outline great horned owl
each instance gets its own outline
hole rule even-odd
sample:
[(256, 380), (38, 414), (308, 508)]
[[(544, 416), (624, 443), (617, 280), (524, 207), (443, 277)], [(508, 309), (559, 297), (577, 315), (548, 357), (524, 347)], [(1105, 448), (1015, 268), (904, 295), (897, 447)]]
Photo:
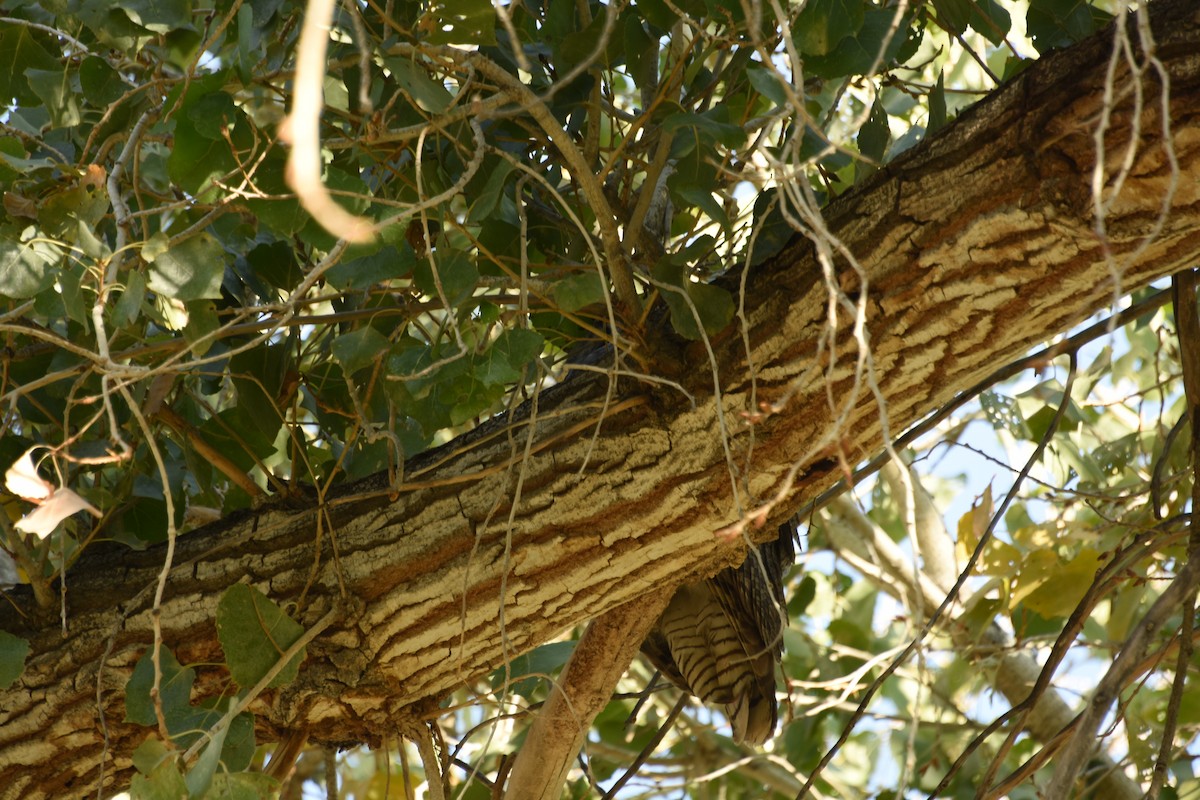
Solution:
[(727, 568), (709, 580), (683, 586), (676, 593), (640, 649), (670, 682), (698, 697), (703, 702), (723, 707), (736, 741), (759, 745), (773, 737), (777, 722), (777, 702), (775, 696), (775, 673), (782, 654), (782, 636), (785, 607), (782, 582), (783, 571), (794, 561), (793, 523), (780, 526), (778, 539), (761, 545), (736, 568)]

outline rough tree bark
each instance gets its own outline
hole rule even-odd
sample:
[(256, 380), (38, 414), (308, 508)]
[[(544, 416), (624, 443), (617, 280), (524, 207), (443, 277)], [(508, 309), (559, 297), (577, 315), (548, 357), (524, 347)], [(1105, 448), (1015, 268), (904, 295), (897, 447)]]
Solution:
[[(570, 626), (648, 593), (736, 562), (744, 542), (713, 535), (777, 491), (789, 467), (834, 423), (826, 396), (846, 397), (853, 383), (850, 325), (839, 329), (841, 356), (832, 372), (815, 359), (826, 322), (827, 293), (809, 241), (799, 235), (779, 255), (745, 275), (745, 336), (734, 327), (713, 342), (720, 376), (717, 395), (702, 346), (684, 345), (658, 362), (690, 365), (673, 375), (695, 399), (624, 378), (606, 406), (606, 377), (591, 374), (541, 393), (535, 414), (491, 424), (409, 464), (398, 488), (381, 476), (348, 488), (319, 507), (275, 506), (236, 516), (180, 539), (161, 612), (164, 640), (185, 664), (221, 662), (213, 621), (220, 592), (237, 581), (250, 581), (309, 625), (333, 608), (338, 618), (310, 647), (298, 681), (256, 700), (260, 741), (305, 726), (313, 739), (330, 743), (374, 742), (437, 712), (437, 699)], [(923, 145), (832, 204), (824, 218), (868, 273), (867, 328), (890, 431), (896, 433), (1005, 361), (1111, 303), (1114, 288), (1104, 248), (1121, 264), (1122, 289), (1129, 291), (1200, 260), (1200, 20), (1191, 0), (1152, 3), (1160, 57), (1171, 73), (1170, 117), (1180, 173), (1171, 211), (1153, 241), (1146, 244), (1171, 178), (1157, 101), (1144, 104), (1138, 160), (1110, 212), (1105, 243), (1093, 231), (1090, 181), (1110, 40), (1105, 34), (1040, 61)], [(124, 722), (123, 689), (133, 665), (151, 640), (151, 589), (164, 560), (162, 547), (139, 553), (115, 548), (87, 554), (68, 577), (68, 632), (19, 591), (0, 607), (0, 628), (31, 638), (33, 650), (22, 678), (0, 696), (0, 797), (69, 798), (95, 792), (103, 759), (110, 788), (127, 782), (131, 751), (150, 731)], [(840, 448), (851, 463), (881, 448), (881, 410), (869, 392), (862, 392), (840, 431)], [(809, 462), (763, 536), (792, 509), (837, 479), (839, 461), (828, 451)], [(1131, 104), (1123, 92), (1106, 141), (1106, 161), (1117, 165), (1130, 138)], [(804, 375), (783, 410), (750, 427), (740, 415), (779, 398)], [(199, 666), (197, 693), (212, 697), (228, 680), (220, 668)], [(851, 292), (862, 287), (848, 268), (838, 276)], [(728, 463), (719, 432), (723, 423), (731, 435)], [(1115, 86), (1127, 87), (1130, 73), (1121, 66)], [(1146, 245), (1131, 264), (1122, 258)], [(1145, 88), (1158, 97), (1152, 74)]]

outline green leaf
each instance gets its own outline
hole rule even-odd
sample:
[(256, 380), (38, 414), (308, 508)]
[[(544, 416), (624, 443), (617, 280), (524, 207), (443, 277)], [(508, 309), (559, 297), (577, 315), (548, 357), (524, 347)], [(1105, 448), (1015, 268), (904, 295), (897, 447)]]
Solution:
[(140, 270), (132, 269), (126, 273), (124, 286), (116, 302), (112, 307), (112, 322), (118, 327), (123, 327), (132, 323), (141, 315), (142, 304), (146, 295), (146, 280), (144, 275)]
[(435, 23), (434, 28), (425, 40), (432, 44), (469, 44), (477, 46), (492, 45), (496, 43), (495, 32), (495, 12), (490, 0), (434, 0), (427, 14)]
[(1085, 0), (1030, 0), (1027, 13), (1027, 32), (1039, 53), (1044, 53), (1052, 49), (1068, 46), (1089, 36), (1112, 19), (1111, 15), (1091, 5)]
[(91, 232), (109, 211), (111, 206), (105, 186), (106, 176), (103, 168), (93, 165), (68, 186), (51, 194), (43, 200), (38, 210), (38, 218), (45, 230), (73, 241), (77, 239), (80, 225), (87, 229), (85, 235), (91, 237)]
[(43, 33), (22, 25), (0, 25), (0, 94), (8, 105), (9, 98), (16, 98), (18, 106), (33, 106), (38, 104), (39, 98), (31, 90), (25, 75), (27, 69), (54, 70), (58, 65), (58, 60), (50, 53), (59, 51), (57, 47), (45, 47), (42, 41), (53, 41)]
[[(168, 648), (162, 647), (159, 658), (161, 671), (160, 696), (164, 715), (170, 730), (173, 723), (190, 717), (190, 697), (195, 678), (195, 671), (189, 667), (183, 667)], [(151, 694), (154, 677), (152, 650), (147, 650), (139, 660), (126, 685), (126, 721), (147, 726), (157, 726), (157, 719)]]
[[(286, 290), (294, 286), (301, 277), (301, 272), (297, 264), (295, 251), (282, 240), (269, 243), (258, 244), (245, 254), (245, 263), (249, 269), (248, 282), (264, 284), (269, 287)], [(276, 296), (268, 291), (260, 296), (264, 300), (272, 300)], [(324, 275), (331, 280), (330, 276), (334, 269), (343, 266), (341, 261), (336, 266)]]
[(779, 107), (785, 107), (788, 103), (786, 92), (782, 84), (780, 76), (763, 67), (751, 67), (746, 70), (746, 75), (752, 87), (760, 94)]
[(0, 631), (0, 690), (6, 689), (14, 683), (23, 671), (25, 662), (31, 650), (29, 642), (22, 638), (4, 631)]
[(166, 34), (178, 29), (192, 29), (192, 7), (191, 0), (117, 0), (111, 4), (125, 11), (131, 21), (155, 33)]
[(84, 281), (87, 276), (86, 268), (81, 264), (68, 261), (58, 273), (58, 286), (67, 318), (81, 325), (87, 325), (90, 314), (90, 310), (83, 286)]
[[(440, 279), (446, 302), (453, 306), (457, 306), (474, 290), (479, 278), (479, 273), (470, 256), (460, 250), (438, 252), (435, 256), (437, 275)], [(417, 262), (414, 271), (414, 282), (423, 293), (434, 298), (440, 297), (434, 277), (434, 268), (429, 258)]]
[(1015, 439), (1029, 439), (1031, 434), (1024, 418), (1016, 401), (1006, 396), (998, 394), (991, 390), (986, 390), (980, 394), (980, 405), (987, 419), (996, 430), (1007, 430)]
[(132, 778), (129, 791), (131, 800), (179, 800), (188, 797), (188, 789), (174, 759), (164, 759), (148, 775), (136, 774)]
[(71, 127), (79, 124), (83, 120), (79, 104), (82, 92), (78, 82), (78, 74), (61, 69), (43, 70), (30, 68), (26, 70), (26, 78), (32, 91), (39, 97), (50, 114), (54, 127)]
[(470, 195), (475, 198), (468, 215), (468, 221), (477, 224), (481, 222), (491, 215), (500, 201), (507, 185), (508, 177), (515, 168), (514, 164), (507, 159), (500, 159), (484, 163), (490, 168), (486, 175), (486, 182), (477, 192)]
[(369, 325), (339, 336), (333, 340), (331, 347), (332, 354), (348, 376), (373, 363), (380, 357), (389, 353), (390, 344), (385, 336)]
[(1050, 551), (1036, 551), (1022, 563), (1017, 585), (1013, 593), (1013, 602), (1023, 602), (1026, 608), (1047, 619), (1063, 618), (1070, 615), (1093, 582), (1097, 571), (1102, 563), (1099, 553), (1091, 548), (1083, 548), (1065, 563)]
[(160, 254), (151, 261), (149, 281), (149, 288), (158, 294), (183, 301), (221, 298), (220, 290), (225, 268), (225, 256), (223, 247), (217, 239), (207, 232), (201, 232)]
[(860, 153), (869, 161), (857, 161), (856, 166), (856, 180), (860, 180), (878, 170), (878, 166), (883, 163), (885, 154), (890, 138), (890, 132), (888, 116), (882, 105), (881, 98), (877, 96), (872, 106), (868, 119), (859, 130), (857, 138)]
[(277, 415), (273, 422), (260, 417), (239, 406), (220, 411), (200, 425), (200, 432), (212, 446), (219, 449), (236, 464), (246, 470), (253, 468), (257, 462), (275, 455), (274, 438), (280, 424)]
[(57, 246), (40, 238), (40, 231), (31, 226), (19, 235), (24, 241), (16, 241), (17, 233), (11, 230), (0, 230), (0, 295), (14, 299), (24, 299), (36, 296), (47, 289), (53, 284), (56, 266), (61, 256)]
[[(332, 285), (344, 290), (363, 290), (409, 275), (417, 263), (416, 254), (407, 242), (402, 242), (398, 245), (387, 245), (370, 254), (340, 262), (324, 274), (326, 278)], [(292, 284), (277, 284), (284, 287)]]
[(444, 111), (453, 101), (454, 97), (441, 81), (431, 77), (427, 68), (422, 64), (417, 64), (412, 58), (402, 57), (390, 57), (383, 60), (400, 88), (409, 94), (424, 110), (436, 113)]
[(186, 113), (196, 133), (203, 138), (223, 141), (226, 129), (234, 127), (240, 117), (240, 113), (230, 95), (223, 91), (216, 91), (202, 97), (189, 107)]
[(947, 122), (947, 109), (945, 93), (944, 78), (943, 72), (939, 70), (937, 82), (929, 95), (929, 118), (927, 126), (927, 133), (932, 133), (945, 126)]
[(22, 175), (24, 171), (15, 168), (8, 161), (9, 156), (19, 163), (28, 155), (20, 141), (17, 137), (9, 136), (0, 136), (0, 183), (7, 184), (14, 179)]
[(732, 227), (731, 221), (725, 211), (723, 205), (714, 198), (713, 193), (696, 187), (684, 187), (674, 190), (674, 194), (680, 198), (685, 203), (699, 208), (711, 219), (719, 224), (728, 233)]
[(753, 212), (755, 233), (750, 258), (750, 266), (756, 266), (780, 252), (792, 238), (796, 232), (781, 211), (777, 199), (777, 190), (772, 188), (759, 194), (755, 202)]
[(973, 4), (971, 0), (931, 0), (937, 13), (939, 22), (944, 30), (953, 35), (959, 35), (965, 32), (969, 24)]
[(664, 0), (636, 0), (636, 9), (648, 23), (664, 33), (670, 30), (678, 18), (676, 9), (680, 9), (682, 5), (675, 3), (669, 3)]
[(208, 94), (220, 90), (229, 82), (231, 75), (230, 70), (221, 70), (214, 73), (199, 75), (188, 81), (178, 82), (168, 93), (164, 104), (165, 108), (178, 108), (180, 112), (186, 113), (194, 104)]
[(239, 169), (239, 165), (230, 148), (229, 142), (222, 138), (213, 138), (200, 132), (192, 119), (184, 114), (176, 115), (173, 146), (167, 159), (168, 173), (171, 179), (186, 191), (204, 199), (215, 197), (217, 191), (211, 181)]
[(639, 88), (652, 86), (657, 76), (658, 66), (658, 44), (648, 33), (642, 18), (632, 11), (627, 11), (622, 17), (622, 32), (627, 71)]
[(977, 0), (972, 7), (970, 22), (972, 28), (985, 37), (995, 46), (1001, 46), (1012, 27), (1011, 17), (1007, 10), (995, 0)]
[(901, 20), (899, 26), (893, 31), (894, 9), (869, 6), (865, 9), (863, 23), (854, 35), (842, 39), (832, 51), (822, 56), (809, 55), (805, 60), (805, 77), (836, 78), (853, 75), (866, 75), (874, 65), (876, 70), (887, 68), (896, 57), (905, 43), (907, 32), (911, 23), (911, 14)]
[(132, 760), (136, 770), (144, 775), (150, 775), (165, 759), (173, 757), (175, 751), (170, 748), (163, 742), (156, 738), (148, 738), (137, 747), (132, 755)]
[[(689, 293), (698, 313), (705, 332), (710, 335), (714, 335), (723, 329), (732, 321), (735, 310), (735, 305), (731, 294), (723, 288), (710, 284), (693, 284), (690, 288)], [(689, 338), (700, 338), (697, 336)]]
[(554, 59), (560, 70), (573, 67), (599, 49), (597, 61), (600, 65), (608, 66), (618, 59), (623, 60), (623, 37), (613, 35), (606, 29), (607, 23), (604, 14), (597, 14), (584, 29), (570, 31), (560, 38), (552, 41), (554, 48)]
[(511, 660), (507, 670), (502, 667), (493, 672), (490, 680), (493, 691), (503, 690), (507, 676), (510, 691), (527, 697), (531, 695), (539, 683), (558, 672), (565, 664), (575, 649), (576, 641), (551, 642), (540, 646)]
[(809, 0), (798, 15), (793, 29), (795, 43), (800, 52), (807, 56), (823, 56), (829, 53), (845, 39), (859, 32), (865, 17), (865, 3), (861, 0)]
[(536, 332), (524, 329), (506, 329), (482, 357), (476, 371), (477, 378), (486, 386), (501, 385), (520, 381), (524, 373), (524, 369), (542, 350), (544, 343), (542, 336)]
[(230, 729), (226, 726), (217, 731), (203, 748), (199, 757), (185, 776), (185, 782), (190, 797), (202, 797), (212, 784), (213, 778), (220, 763), (220, 758), (226, 737)]
[[(305, 629), (290, 618), (277, 606), (256, 589), (244, 584), (235, 584), (222, 595), (217, 608), (217, 626), (218, 634), (231, 674), (240, 687), (249, 688), (257, 684), (275, 665), (285, 651), (303, 635)], [(269, 687), (283, 686), (293, 681), (306, 654), (303, 648), (270, 682)]]
[(745, 140), (745, 132), (741, 127), (728, 121), (728, 110), (723, 106), (701, 114), (686, 112), (672, 113), (663, 120), (662, 127), (664, 131), (676, 133), (688, 129), (701, 138), (717, 142), (731, 148), (741, 147)]
[(714, 335), (726, 326), (732, 319), (735, 308), (732, 297), (725, 289), (708, 284), (694, 283), (687, 279), (684, 268), (664, 258), (652, 270), (653, 277), (662, 284), (662, 295), (670, 310), (672, 325), (681, 336), (695, 340), (702, 338), (701, 328), (697, 326), (697, 316), (705, 334)]
[(1011, 28), (1011, 19), (1007, 11), (993, 0), (933, 0), (933, 4), (937, 12), (939, 21), (944, 30), (955, 35), (963, 34), (969, 27), (983, 35), (994, 45), (1000, 45)]
[(191, 351), (195, 356), (200, 357), (206, 354), (215, 342), (212, 335), (219, 329), (220, 323), (215, 304), (210, 300), (197, 300), (187, 302), (188, 321), (183, 330), (184, 337), (189, 342)]
[(552, 287), (552, 295), (556, 306), (563, 311), (569, 313), (577, 311), (590, 305), (603, 302), (607, 290), (598, 273), (593, 271), (569, 276), (554, 283)]
[(256, 772), (223, 772), (214, 776), (211, 789), (208, 796), (216, 800), (261, 800), (261, 798), (278, 796), (279, 782), (270, 776)]
[(253, 26), (254, 9), (251, 4), (245, 4), (238, 8), (236, 24), (237, 40), (237, 52), (235, 63), (239, 78), (244, 85), (251, 85), (253, 78), (252, 69), (257, 58), (252, 52), (256, 41), (259, 37)]
[(80, 84), (87, 103), (96, 108), (105, 108), (123, 96), (128, 87), (122, 80), (120, 74), (101, 57), (90, 56), (81, 61), (79, 73)]

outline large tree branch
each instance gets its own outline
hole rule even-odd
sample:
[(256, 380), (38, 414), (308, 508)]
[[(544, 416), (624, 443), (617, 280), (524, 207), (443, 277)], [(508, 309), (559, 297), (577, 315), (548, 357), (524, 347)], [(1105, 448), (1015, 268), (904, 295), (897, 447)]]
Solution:
[[(391, 487), (381, 478), (352, 486), (321, 509), (275, 506), (181, 537), (162, 607), (163, 639), (185, 663), (210, 664), (222, 661), (213, 625), (220, 591), (237, 581), (250, 581), (309, 625), (336, 606), (341, 615), (312, 645), (298, 680), (255, 701), (262, 737), (305, 726), (317, 742), (377, 742), (410, 721), (437, 714), (436, 699), (486, 673), (504, 659), (609, 609), (737, 561), (744, 545), (712, 534), (739, 519), (735, 485), (754, 503), (773, 496), (795, 462), (832, 426), (826, 391), (845, 398), (855, 378), (847, 366), (825, 375), (815, 357), (826, 320), (826, 292), (809, 241), (800, 238), (746, 276), (746, 337), (731, 332), (713, 341), (722, 380), (719, 409), (699, 346), (680, 347), (678, 376), (697, 403), (627, 382), (592, 441), (605, 400), (605, 381), (584, 376), (541, 394), (539, 416), (500, 420), (406, 466), (403, 486)], [(891, 431), (907, 426), (1007, 360), (1109, 304), (1113, 291), (1106, 251), (1118, 262), (1141, 249), (1121, 275), (1126, 291), (1195, 263), (1200, 254), (1200, 26), (1190, 0), (1154, 2), (1160, 56), (1171, 74), (1174, 147), (1181, 172), (1171, 214), (1148, 245), (1170, 175), (1154, 103), (1142, 110), (1140, 155), (1108, 213), (1106, 242), (1092, 230), (1090, 184), (1095, 152), (1090, 133), (1102, 106), (1109, 40), (1102, 36), (1040, 61), (931, 140), (831, 205), (825, 220), (869, 274), (867, 329)], [(144, 729), (124, 722), (123, 689), (133, 665), (151, 640), (150, 592), (163, 552), (112, 548), (85, 555), (70, 575), (66, 635), (19, 591), (0, 611), (0, 627), (31, 638), (34, 650), (18, 683), (0, 695), (0, 796), (66, 798), (92, 791), (105, 757), (109, 779), (125, 780)], [(850, 462), (879, 450), (882, 424), (875, 400), (862, 396), (838, 437)], [(732, 432), (729, 445), (743, 473), (732, 482), (718, 424), (779, 397), (812, 368), (820, 378), (799, 386), (782, 412)], [(836, 459), (807, 462), (785, 506), (813, 496), (839, 474)], [(1128, 142), (1130, 105), (1113, 109), (1105, 159), (1116, 158)], [(197, 693), (210, 697), (227, 687), (223, 668), (198, 666)], [(512, 509), (518, 470), (523, 474), (520, 502)], [(536, 437), (528, 458), (522, 457), (526, 432)]]

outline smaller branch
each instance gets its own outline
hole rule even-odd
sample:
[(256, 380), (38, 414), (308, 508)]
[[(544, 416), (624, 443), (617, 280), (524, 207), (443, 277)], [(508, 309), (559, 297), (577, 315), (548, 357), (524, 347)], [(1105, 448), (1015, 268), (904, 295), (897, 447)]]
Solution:
[(264, 492), (249, 475), (203, 437), (199, 431), (171, 408), (164, 403), (153, 415), (185, 438), (192, 447), (222, 473), (254, 500), (262, 499)]
[[(924, 486), (912, 476), (911, 469), (905, 462), (892, 460), (886, 463), (881, 471), (881, 475), (887, 483), (892, 495), (901, 503), (901, 518), (907, 520), (912, 515), (914, 537), (924, 570), (942, 591), (947, 591), (953, 585), (958, 574), (954, 548), (954, 541), (946, 527), (944, 520)], [(909, 480), (904, 480), (905, 473), (909, 475)]]
[(609, 611), (593, 620), (578, 643), (560, 678), (530, 729), (514, 764), (505, 796), (525, 800), (558, 800), (569, 770), (581, 748), (593, 720), (609, 701), (616, 685), (669, 600), (672, 592), (666, 589), (655, 591)]
[[(1181, 607), (1189, 609), (1194, 607), (1196, 587), (1200, 585), (1200, 511), (1196, 503), (1200, 498), (1200, 483), (1194, 479), (1192, 493), (1192, 518), (1187, 562), (1143, 617), (1097, 686), (1081, 714), (1071, 738), (1063, 748), (1044, 796), (1050, 800), (1068, 797), (1074, 789), (1077, 776), (1092, 754), (1099, 727), (1120, 691), (1136, 673), (1152, 638)], [(1197, 411), (1200, 407), (1200, 318), (1197, 314), (1197, 276), (1193, 269), (1174, 275), (1172, 288), (1188, 412), (1193, 422), (1192, 433), (1193, 470), (1200, 477), (1200, 436), (1196, 431)], [(1169, 752), (1168, 740), (1173, 723), (1168, 722), (1164, 737), (1163, 752)], [(1177, 674), (1176, 682), (1182, 681), (1182, 675)], [(1173, 696), (1179, 686), (1173, 686)]]
[(65, 41), (78, 50), (81, 55), (93, 55), (84, 43), (61, 30), (44, 24), (14, 17), (0, 17), (0, 23), (23, 26), (48, 33)]
[(433, 744), (429, 724), (418, 725), (412, 735), (412, 739), (417, 747), (425, 773), (427, 792), (430, 800), (445, 800), (444, 775)]
[(1166, 781), (1167, 770), (1175, 747), (1175, 740), (1183, 694), (1187, 681), (1187, 675), (1193, 652), (1194, 620), (1196, 609), (1196, 598), (1194, 593), (1189, 595), (1182, 610), (1182, 625), (1174, 678), (1165, 715), (1159, 751), (1152, 771), (1151, 784), (1145, 796), (1147, 800), (1157, 800)]
[(324, 760), (326, 791), (326, 796), (327, 800), (338, 800), (337, 768), (336, 759), (336, 753), (334, 749), (326, 747), (323, 754)]

